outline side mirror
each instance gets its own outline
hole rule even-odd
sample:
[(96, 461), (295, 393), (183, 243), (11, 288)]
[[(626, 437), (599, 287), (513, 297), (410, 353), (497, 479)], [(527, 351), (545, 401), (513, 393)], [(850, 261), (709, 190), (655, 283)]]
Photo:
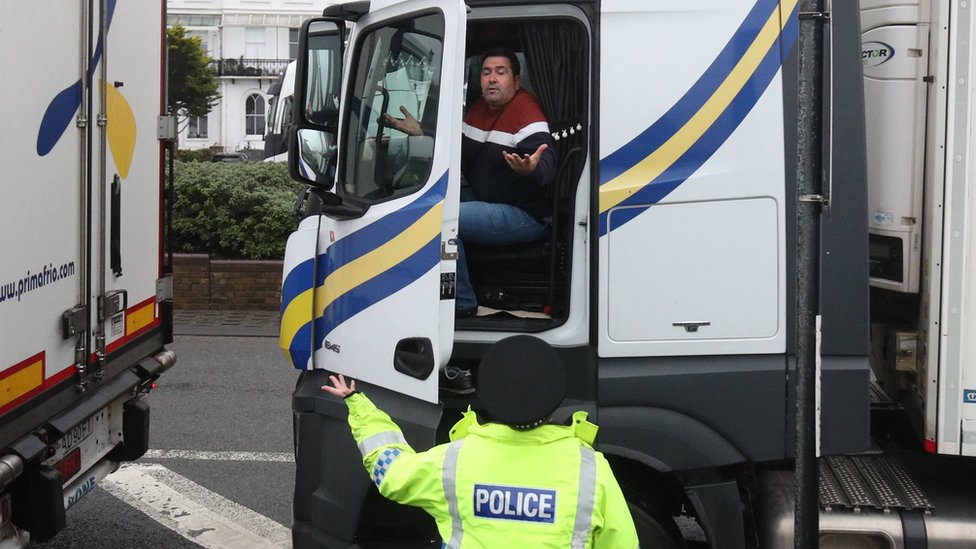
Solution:
[(334, 132), (337, 131), (343, 63), (343, 45), (345, 37), (345, 23), (340, 20), (318, 18), (307, 21), (303, 26), (300, 39), (297, 67), (294, 112), (294, 120), (299, 121), (301, 128), (307, 125)]
[(290, 141), (288, 146), (289, 154), (289, 168), (294, 179), (306, 181), (310, 185), (327, 190), (333, 187), (335, 179), (336, 153), (335, 135), (328, 131), (309, 128), (299, 129), (291, 128), (289, 132)]
[(343, 49), (345, 37), (345, 22), (338, 19), (316, 18), (305, 22), (300, 33), (299, 45), (291, 119), (296, 125), (288, 129), (288, 160), (291, 176), (321, 191), (333, 189), (335, 182), (336, 152), (336, 139), (339, 123)]

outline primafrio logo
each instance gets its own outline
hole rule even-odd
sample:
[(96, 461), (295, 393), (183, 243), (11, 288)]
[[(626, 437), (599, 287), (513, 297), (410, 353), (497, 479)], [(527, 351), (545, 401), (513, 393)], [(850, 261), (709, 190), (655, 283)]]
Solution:
[(864, 67), (871, 67), (881, 65), (894, 57), (895, 51), (893, 47), (883, 42), (870, 41), (862, 43), (862, 63)]

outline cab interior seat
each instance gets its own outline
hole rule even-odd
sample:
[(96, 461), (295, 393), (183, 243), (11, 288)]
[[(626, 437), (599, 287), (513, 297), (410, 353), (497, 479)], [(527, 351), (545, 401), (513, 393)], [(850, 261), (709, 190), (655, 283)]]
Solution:
[(498, 309), (549, 313), (550, 319), (514, 319), (501, 315), (457, 320), (459, 327), (490, 320), (493, 325), (503, 322), (507, 330), (515, 327), (508, 324), (521, 322), (527, 331), (539, 323), (549, 326), (562, 320), (568, 311), (571, 259), (576, 191), (586, 158), (587, 134), (587, 45), (584, 32), (578, 24), (564, 19), (534, 19), (536, 20), (472, 22), (469, 26), (466, 67), (467, 82), (465, 103), (468, 108), (480, 98), (480, 54), (490, 48), (507, 47), (518, 55), (521, 66), (521, 86), (539, 98), (555, 140), (556, 174), (547, 191), (547, 198), (552, 201), (552, 214), (546, 235), (537, 241), (509, 246), (481, 246), (465, 243), (469, 272), (480, 305)]
[(544, 312), (557, 319), (567, 308), (573, 228), (573, 211), (579, 168), (574, 161), (581, 157), (581, 148), (567, 141), (561, 143), (572, 148), (567, 152), (556, 142), (557, 174), (547, 194), (553, 205), (546, 233), (541, 239), (531, 242), (507, 246), (480, 246), (466, 243), (465, 248), (471, 280), (480, 305), (498, 309)]

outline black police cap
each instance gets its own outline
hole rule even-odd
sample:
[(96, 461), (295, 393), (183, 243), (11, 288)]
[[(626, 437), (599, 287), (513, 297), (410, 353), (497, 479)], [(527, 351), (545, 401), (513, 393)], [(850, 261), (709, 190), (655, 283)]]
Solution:
[(485, 412), (492, 421), (520, 428), (532, 428), (542, 424), (565, 398), (567, 383), (564, 364), (558, 354), (549, 344), (533, 336), (519, 335), (501, 340), (489, 348), (480, 363), (478, 370), (478, 393)]

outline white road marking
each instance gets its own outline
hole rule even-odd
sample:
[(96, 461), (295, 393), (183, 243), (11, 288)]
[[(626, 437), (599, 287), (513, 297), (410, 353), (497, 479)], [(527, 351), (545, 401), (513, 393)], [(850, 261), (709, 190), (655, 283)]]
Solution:
[(203, 547), (216, 549), (259, 548), (291, 548), (291, 534), (288, 528), (251, 510), (225, 498), (158, 464), (131, 463), (122, 465), (118, 471), (105, 478), (99, 485), (109, 493), (144, 513), (161, 524)]
[(176, 459), (218, 461), (284, 462), (294, 462), (294, 455), (290, 453), (278, 452), (233, 452), (223, 451), (219, 452), (209, 451), (181, 450), (156, 450), (150, 449), (144, 455), (142, 459), (146, 460), (163, 459)]

